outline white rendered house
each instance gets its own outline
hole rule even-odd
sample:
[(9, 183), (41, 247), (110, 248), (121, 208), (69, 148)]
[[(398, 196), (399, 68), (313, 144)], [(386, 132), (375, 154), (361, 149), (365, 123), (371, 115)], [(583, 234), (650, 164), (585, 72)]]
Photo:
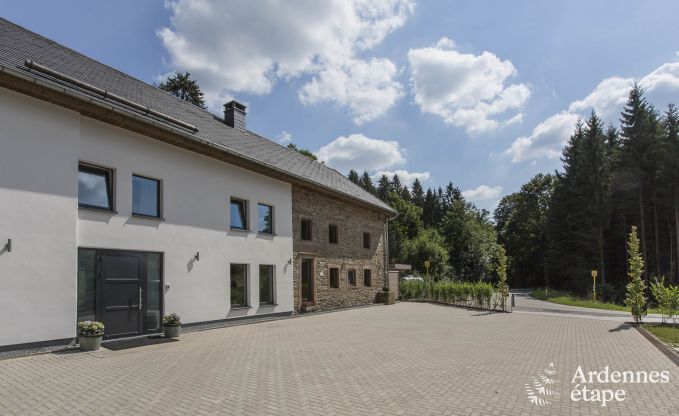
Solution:
[(335, 171), (245, 129), (245, 108), (234, 101), (226, 106), (224, 119), (216, 116), (0, 18), (0, 349), (36, 343), (64, 342), (74, 337), (77, 320), (103, 320), (108, 337), (131, 336), (157, 332), (163, 314), (177, 312), (187, 324), (293, 312), (293, 185), (337, 199), (373, 212), (394, 213), (389, 207)]

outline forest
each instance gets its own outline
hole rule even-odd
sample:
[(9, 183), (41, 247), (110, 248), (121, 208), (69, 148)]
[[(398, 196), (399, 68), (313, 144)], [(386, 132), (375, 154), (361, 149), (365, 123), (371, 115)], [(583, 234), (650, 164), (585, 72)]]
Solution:
[(622, 303), (628, 281), (627, 236), (634, 225), (638, 230), (644, 268), (643, 278), (648, 284), (652, 276), (664, 276), (667, 282), (676, 284), (679, 280), (679, 113), (673, 104), (660, 111), (646, 100), (642, 89), (636, 84), (630, 91), (617, 126), (606, 126), (595, 112), (577, 123), (563, 150), (561, 170), (535, 175), (516, 192), (503, 197), (492, 215), (468, 202), (451, 182), (444, 188), (430, 188), (425, 192), (417, 179), (409, 189), (396, 177), (381, 176), (375, 185), (366, 171), (361, 176), (355, 171), (349, 172), (349, 179), (376, 195), (398, 211), (398, 216), (389, 223), (389, 244), (391, 261), (409, 263), (422, 274), (424, 259), (431, 259), (433, 279), (494, 280), (497, 263), (506, 256), (509, 287), (550, 287), (586, 296), (592, 289), (591, 270), (597, 270), (600, 285), (597, 291), (603, 299)]

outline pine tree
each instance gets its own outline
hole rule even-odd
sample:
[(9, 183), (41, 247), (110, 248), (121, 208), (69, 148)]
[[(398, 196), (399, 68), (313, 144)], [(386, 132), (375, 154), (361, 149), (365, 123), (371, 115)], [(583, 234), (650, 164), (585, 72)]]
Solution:
[(423, 208), (425, 198), (423, 189), (420, 180), (417, 178), (415, 178), (412, 185), (411, 196), (412, 201), (417, 207)]
[(370, 176), (367, 171), (364, 171), (362, 175), (359, 180), (359, 185), (365, 189), (367, 191), (373, 194), (376, 194), (376, 190), (372, 182), (372, 180)]
[(670, 264), (670, 270), (676, 271), (670, 274), (670, 282), (674, 283), (676, 280), (676, 275), (679, 270), (677, 263), (679, 256), (679, 112), (674, 104), (669, 104), (663, 117), (662, 121), (664, 145), (664, 155), (662, 171), (662, 180), (668, 189), (668, 203), (670, 210), (669, 217), (674, 219), (674, 231), (676, 240), (674, 250), (674, 256), (671, 245), (669, 250)]
[(410, 192), (407, 186), (403, 186), (403, 187), (400, 194), (402, 199), (408, 202), (412, 202), (411, 199), (412, 199), (411, 196)]
[(426, 193), (424, 198), (423, 207), (423, 222), (426, 227), (433, 227), (437, 225), (436, 219), (437, 213), (437, 201), (435, 193), (430, 187)]
[(642, 257), (639, 252), (639, 240), (637, 236), (636, 226), (632, 226), (628, 242), (628, 270), (629, 282), (627, 286), (627, 293), (625, 303), (631, 309), (631, 313), (636, 323), (640, 322), (646, 314), (646, 299), (645, 295), (646, 287), (645, 283), (640, 279), (644, 271), (644, 262)]
[(400, 194), (403, 186), (397, 174), (394, 174), (391, 181), (391, 189), (392, 191)]
[(386, 201), (387, 197), (391, 191), (391, 183), (388, 177), (384, 174), (379, 178), (376, 192), (377, 196), (384, 201)]
[(359, 184), (359, 177), (357, 172), (353, 169), (349, 170), (348, 179), (352, 182), (356, 184)]
[(648, 256), (646, 232), (646, 218), (647, 212), (646, 205), (649, 199), (648, 188), (654, 187), (657, 166), (656, 161), (656, 136), (655, 115), (643, 95), (643, 89), (636, 83), (629, 94), (627, 102), (621, 115), (621, 128), (622, 148), (620, 168), (628, 172), (628, 186), (635, 186), (637, 193), (637, 217), (639, 226), (641, 245), (641, 253), (645, 263), (648, 264)]
[(199, 107), (205, 108), (204, 96), (196, 80), (191, 79), (190, 73), (188, 72), (183, 73), (177, 72), (175, 74), (159, 84), (158, 88)]

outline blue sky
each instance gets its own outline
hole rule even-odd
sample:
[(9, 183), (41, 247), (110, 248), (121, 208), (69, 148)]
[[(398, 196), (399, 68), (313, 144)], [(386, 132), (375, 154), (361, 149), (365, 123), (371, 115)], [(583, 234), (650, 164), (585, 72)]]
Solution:
[(492, 210), (501, 196), (515, 191), (535, 173), (552, 171), (560, 166), (558, 154), (576, 119), (594, 109), (607, 121), (615, 124), (628, 87), (637, 80), (659, 108), (679, 97), (679, 1), (447, 1), (437, 0), (413, 2), (409, 0), (261, 1), (252, 2), (199, 0), (165, 3), (161, 1), (88, 1), (44, 2), (24, 0), (2, 2), (1, 16), (149, 83), (174, 70), (190, 70), (204, 88), (212, 112), (233, 97), (249, 105), (248, 128), (284, 144), (286, 139), (317, 152), (330, 165), (345, 173), (349, 166), (372, 173), (406, 171), (405, 177), (422, 177), (424, 186), (442, 186), (451, 181), (479, 206)]

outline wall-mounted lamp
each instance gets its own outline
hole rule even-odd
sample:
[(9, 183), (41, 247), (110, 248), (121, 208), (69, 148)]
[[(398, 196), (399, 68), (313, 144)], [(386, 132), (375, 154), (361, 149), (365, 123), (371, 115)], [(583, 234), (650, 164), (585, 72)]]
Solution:
[(8, 239), (6, 244), (4, 248), (7, 252), (11, 252), (12, 250), (12, 238)]
[(287, 263), (287, 264), (292, 265), (292, 258), (290, 258)]
[(199, 252), (196, 252), (195, 257), (194, 255), (194, 260), (197, 261), (201, 260), (200, 259), (199, 254)]

